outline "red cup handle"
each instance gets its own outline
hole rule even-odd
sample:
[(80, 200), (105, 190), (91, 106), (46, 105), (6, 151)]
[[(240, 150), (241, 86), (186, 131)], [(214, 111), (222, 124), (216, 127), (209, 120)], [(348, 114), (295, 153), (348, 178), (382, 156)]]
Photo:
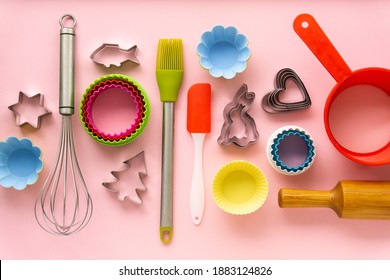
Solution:
[(343, 81), (352, 72), (341, 56), (328, 38), (316, 21), (311, 15), (307, 14), (301, 14), (296, 17), (293, 24), (293, 28), (298, 35), (322, 64), (337, 82)]

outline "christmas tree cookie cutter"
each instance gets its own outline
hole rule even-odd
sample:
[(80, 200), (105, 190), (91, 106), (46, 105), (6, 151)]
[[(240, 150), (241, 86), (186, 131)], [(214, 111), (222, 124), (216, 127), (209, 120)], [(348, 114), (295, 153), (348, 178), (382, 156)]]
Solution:
[(53, 113), (49, 109), (44, 106), (44, 95), (40, 93), (30, 97), (30, 96), (21, 91), (20, 90), (19, 95), (18, 102), (9, 106), (8, 109), (12, 111), (16, 118), (16, 126), (22, 126), (28, 124), (35, 128), (40, 128), (41, 126), (42, 118)]
[(137, 205), (142, 205), (142, 200), (139, 192), (143, 192), (147, 190), (143, 182), (142, 178), (147, 175), (146, 167), (145, 163), (144, 150), (135, 156), (123, 162), (125, 168), (121, 170), (117, 171), (111, 171), (111, 174), (117, 179), (112, 182), (105, 182), (101, 184), (110, 191), (114, 192), (118, 200), (124, 201), (124, 199), (128, 199), (132, 202)]
[[(250, 116), (248, 112), (255, 98), (255, 93), (251, 92), (248, 92), (248, 88), (246, 84), (243, 84), (237, 92), (233, 100), (224, 108), (223, 115), (225, 120), (219, 137), (217, 141), (221, 145), (228, 145), (233, 144), (239, 147), (245, 147), (256, 142), (258, 140), (259, 136), (254, 119)], [(233, 124), (237, 124), (243, 127), (244, 135), (240, 136), (234, 135), (234, 132), (232, 128)]]

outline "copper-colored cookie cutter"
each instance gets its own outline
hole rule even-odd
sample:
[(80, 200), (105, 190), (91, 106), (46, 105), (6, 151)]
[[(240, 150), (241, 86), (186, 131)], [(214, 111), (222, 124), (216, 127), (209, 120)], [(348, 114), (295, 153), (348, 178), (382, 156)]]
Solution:
[[(248, 112), (255, 98), (255, 93), (251, 92), (248, 92), (248, 88), (246, 84), (243, 84), (237, 92), (233, 100), (224, 108), (223, 115), (225, 120), (222, 128), (221, 133), (217, 141), (221, 145), (226, 145), (233, 144), (239, 147), (245, 147), (256, 142), (258, 140), (259, 136), (254, 119), (250, 116)], [(237, 121), (240, 122), (244, 127), (244, 135), (240, 137), (235, 135), (231, 136), (232, 131), (231, 128), (232, 124)], [(235, 118), (236, 112), (237, 110), (239, 113), (239, 118)]]
[(114, 44), (104, 43), (91, 54), (90, 57), (92, 61), (103, 66), (107, 68), (114, 66), (119, 67), (126, 62), (129, 61), (137, 65), (140, 64), (137, 57), (136, 58), (137, 44), (128, 49), (124, 49), (120, 48), (118, 44)]
[[(272, 91), (264, 96), (261, 104), (263, 109), (268, 113), (276, 113), (287, 112), (305, 109), (311, 107), (311, 100), (305, 86), (300, 78), (295, 71), (289, 68), (282, 68), (277, 74), (275, 78), (275, 90)], [(286, 84), (288, 80), (295, 82), (301, 92), (303, 96), (303, 100), (295, 102), (283, 102), (278, 98), (280, 98), (280, 94), (286, 91)]]
[(128, 199), (137, 205), (142, 205), (142, 200), (139, 194), (140, 191), (146, 191), (146, 188), (143, 184), (142, 177), (147, 175), (145, 162), (144, 151), (142, 151), (135, 156), (123, 162), (125, 164), (125, 168), (119, 171), (111, 171), (111, 173), (116, 179), (116, 181), (110, 182), (105, 182), (101, 184), (112, 192), (116, 193), (118, 200), (122, 201), (126, 198)]
[(16, 117), (16, 126), (22, 126), (26, 124), (29, 124), (35, 128), (40, 128), (41, 124), (42, 118), (52, 113), (49, 109), (44, 106), (44, 95), (39, 93), (31, 97), (20, 90), (19, 95), (18, 102), (7, 107), (13, 112)]

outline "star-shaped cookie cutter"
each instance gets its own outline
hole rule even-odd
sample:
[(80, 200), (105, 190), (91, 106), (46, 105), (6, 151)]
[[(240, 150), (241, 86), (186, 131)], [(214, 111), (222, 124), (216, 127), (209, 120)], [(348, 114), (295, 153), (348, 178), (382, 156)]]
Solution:
[(35, 128), (40, 128), (41, 124), (42, 118), (52, 113), (49, 109), (44, 106), (44, 95), (40, 93), (30, 97), (30, 96), (21, 91), (20, 90), (19, 95), (18, 102), (9, 106), (8, 109), (12, 111), (16, 118), (16, 126), (22, 126), (28, 124)]

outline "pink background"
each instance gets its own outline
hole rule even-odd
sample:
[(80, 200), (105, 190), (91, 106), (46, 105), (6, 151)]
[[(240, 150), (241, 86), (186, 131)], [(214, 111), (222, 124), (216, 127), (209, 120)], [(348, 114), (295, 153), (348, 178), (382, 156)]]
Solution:
[[(390, 221), (340, 220), (331, 209), (280, 209), (277, 202), (277, 193), (281, 187), (293, 187), (306, 189), (331, 189), (340, 179), (390, 180), (390, 166), (368, 167), (350, 161), (337, 152), (328, 139), (322, 121), (323, 107), (328, 94), (335, 83), (333, 79), (293, 31), (292, 22), (298, 14), (305, 12), (313, 15), (352, 69), (374, 66), (390, 68), (390, 16), (390, 3), (384, 0), (305, 1), (292, 0), (262, 1), (237, 0), (159, 1), (155, 0), (135, 1), (43, 1), (1, 0), (0, 18), (2, 43), (0, 48), (1, 118), (0, 140), (4, 141), (9, 136), (28, 137), (43, 150), (44, 169), (36, 183), (23, 191), (0, 188), (0, 259), (385, 259), (389, 257), (390, 243)], [(107, 147), (93, 140), (84, 130), (77, 114), (73, 118), (77, 155), (94, 202), (94, 212), (89, 225), (77, 235), (64, 238), (52, 236), (42, 230), (35, 221), (33, 210), (35, 199), (54, 162), (61, 125), (58, 112), (59, 62), (59, 18), (66, 13), (74, 14), (78, 22), (76, 30), (76, 105), (78, 105), (84, 90), (97, 78), (108, 73), (123, 73), (135, 78), (146, 90), (151, 101), (151, 117), (143, 134), (134, 142), (122, 147)], [(155, 64), (158, 39), (164, 37), (183, 38), (184, 47), (185, 75), (176, 107), (174, 201), (174, 240), (167, 246), (159, 240), (161, 144), (161, 106), (155, 75)], [(211, 197), (211, 186), (213, 178), (219, 168), (228, 162), (237, 159), (247, 160), (257, 165), (265, 174), (269, 182), (269, 195), (261, 210), (246, 216), (232, 216), (219, 209)], [(192, 173), (193, 145), (191, 137), (186, 128), (186, 98), (188, 87), (197, 82), (209, 82), (212, 86), (212, 133), (206, 137), (204, 145), (204, 162), (206, 189), (206, 207), (202, 225), (193, 226), (189, 211), (189, 192)], [(195, 50), (202, 33), (218, 24), (235, 26), (248, 37), (252, 55), (245, 72), (231, 80), (215, 79), (199, 66)], [(312, 168), (302, 175), (290, 177), (277, 173), (266, 161), (265, 146), (269, 136), (278, 128), (290, 124), (299, 125), (311, 133), (316, 142), (318, 155)], [(222, 110), (242, 83), (247, 83), (250, 90), (258, 94), (250, 113), (256, 121), (260, 136), (257, 143), (245, 149), (218, 146), (217, 141), (223, 122)], [(314, 103), (309, 110), (281, 115), (270, 115), (261, 110), (260, 101), (262, 96), (273, 89), (273, 80), (277, 71), (285, 67), (294, 68), (305, 84)], [(120, 202), (102, 186), (102, 182), (113, 180), (109, 172), (121, 166), (121, 162), (137, 154), (141, 149), (145, 151), (148, 176), (143, 180), (148, 190), (142, 194), (143, 204), (138, 207), (128, 201)], [(40, 129), (16, 126), (14, 115), (6, 108), (17, 101), (19, 90), (31, 95), (41, 93), (45, 95), (45, 106), (53, 111), (52, 115), (44, 118)], [(88, 56), (103, 43), (117, 43), (125, 49), (137, 43), (140, 66), (106, 70), (93, 63)]]

